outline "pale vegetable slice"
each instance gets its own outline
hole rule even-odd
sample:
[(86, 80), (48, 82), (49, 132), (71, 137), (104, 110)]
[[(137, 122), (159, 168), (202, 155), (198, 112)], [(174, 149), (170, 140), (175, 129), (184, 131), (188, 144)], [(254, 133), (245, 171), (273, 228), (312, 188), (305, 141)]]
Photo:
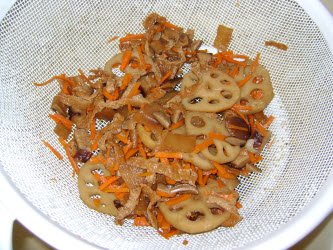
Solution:
[(226, 136), (229, 136), (229, 133), (226, 128), (224, 124), (224, 122), (218, 121), (218, 118), (216, 114), (212, 114), (201, 112), (196, 112), (190, 111), (185, 113), (185, 123), (187, 134), (192, 135), (207, 135), (211, 132), (219, 133)]
[[(238, 146), (233, 146), (227, 142), (215, 139), (214, 140), (214, 144), (213, 144), (207, 148), (201, 151), (202, 154), (206, 159), (220, 163), (224, 163), (232, 161), (237, 157), (240, 151), (240, 147)], [(198, 140), (197, 144), (203, 141), (199, 140)]]
[(240, 90), (233, 78), (221, 71), (217, 70), (206, 71), (199, 80), (199, 86), (193, 89), (193, 85), (191, 93), (187, 93), (182, 100), (183, 106), (188, 110), (194, 111), (209, 112), (219, 112), (227, 109), (232, 107), (239, 99), (240, 95)]
[[(110, 193), (103, 192), (99, 190), (99, 184), (95, 177), (94, 178), (93, 172), (97, 172), (101, 173), (106, 177), (110, 175), (109, 171), (105, 169), (104, 165), (100, 164), (90, 164), (88, 163), (83, 165), (80, 169), (78, 177), (78, 185), (80, 196), (82, 200), (88, 207), (100, 212), (107, 214), (116, 216), (118, 214), (118, 210), (115, 204), (116, 198), (114, 194)], [(100, 205), (96, 206), (93, 199), (100, 199)]]
[(245, 114), (251, 114), (259, 112), (265, 109), (272, 100), (274, 96), (273, 89), (269, 73), (262, 65), (258, 65), (257, 69), (252, 78), (246, 83), (241, 87), (241, 91), (240, 100), (246, 102), (246, 105), (252, 107), (252, 109), (244, 111)]
[(184, 160), (193, 164), (199, 168), (203, 170), (209, 170), (214, 168), (214, 167), (211, 162), (204, 157), (203, 157), (201, 153), (197, 154), (198, 153), (183, 153), (183, 160)]
[(155, 149), (160, 143), (161, 138), (159, 137), (161, 136), (156, 135), (151, 132), (146, 131), (144, 127), (140, 124), (137, 124), (137, 128), (138, 134), (140, 138), (140, 139), (144, 145), (151, 149)]

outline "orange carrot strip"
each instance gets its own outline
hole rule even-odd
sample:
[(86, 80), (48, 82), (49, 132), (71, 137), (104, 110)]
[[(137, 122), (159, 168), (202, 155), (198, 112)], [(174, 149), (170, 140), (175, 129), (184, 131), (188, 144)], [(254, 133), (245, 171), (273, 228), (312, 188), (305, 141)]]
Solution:
[(91, 150), (93, 151), (97, 150), (100, 138), (101, 139), (103, 135), (103, 133), (101, 132), (96, 135), (98, 136), (95, 136), (93, 143), (91, 145)]
[(191, 164), (186, 162), (184, 165), (184, 169), (191, 169)]
[(155, 155), (155, 157), (160, 158), (167, 158), (182, 159), (182, 153), (178, 152), (156, 152)]
[(63, 138), (59, 138), (59, 141), (64, 148), (66, 153), (66, 155), (68, 159), (76, 174), (78, 174), (80, 170), (76, 162), (71, 155), (70, 150), (67, 143), (66, 142)]
[(211, 131), (208, 135), (209, 138), (214, 139), (221, 140), (222, 142), (225, 138), (225, 136), (221, 134), (212, 132)]
[(86, 81), (90, 86), (93, 86), (93, 83), (90, 81), (88, 77), (86, 77), (86, 76), (82, 70), (80, 69), (78, 69), (78, 71), (80, 75), (80, 77)]
[(220, 178), (231, 179), (235, 179), (236, 177), (236, 176), (228, 172), (224, 166), (219, 164), (220, 163), (214, 162), (213, 163), (214, 167), (217, 169), (218, 173), (217, 173)]
[(108, 39), (109, 44), (110, 43), (114, 41), (119, 38), (119, 36), (115, 36)]
[(172, 76), (172, 71), (170, 70), (167, 72), (166, 73), (161, 79), (158, 84), (159, 85), (160, 85), (170, 78), (171, 74)]
[(102, 92), (103, 94), (108, 100), (113, 101), (118, 99), (119, 97), (119, 91), (117, 88), (112, 94), (108, 92), (106, 92), (108, 91), (104, 88)]
[(218, 177), (216, 180), (218, 184), (218, 185), (220, 188), (224, 188), (225, 186), (225, 185)]
[(248, 74), (245, 78), (237, 82), (237, 85), (240, 87), (244, 86), (252, 77), (252, 74)]
[(251, 113), (249, 116), (248, 114), (249, 123), (251, 131), (251, 135), (252, 134), (255, 132), (255, 128), (254, 117)]
[(228, 128), (229, 127), (231, 129), (233, 129), (243, 131), (248, 131), (248, 129), (244, 127), (236, 126), (238, 125), (229, 124)]
[(146, 159), (147, 157), (147, 155), (141, 142), (139, 144), (138, 142), (138, 147), (140, 155), (144, 158)]
[(229, 75), (234, 78), (239, 72), (239, 66), (237, 65), (236, 64), (231, 72), (229, 72)]
[(182, 195), (181, 195), (177, 197), (170, 199), (164, 203), (167, 204), (165, 205), (171, 206), (175, 205), (186, 200), (190, 199), (193, 196), (190, 194), (184, 194)]
[(120, 67), (120, 70), (122, 71), (126, 70), (125, 69), (128, 65), (132, 57), (132, 51), (130, 50), (126, 50), (123, 55), (122, 60)]
[(267, 129), (271, 124), (274, 120), (275, 118), (275, 117), (271, 115), (270, 117), (269, 115), (269, 117), (265, 122), (263, 125), (263, 127)]
[(181, 29), (181, 28), (167, 21), (163, 23), (163, 27), (164, 26), (171, 29)]
[(176, 194), (169, 194), (163, 191), (159, 190), (158, 191), (157, 189), (156, 194), (162, 197), (170, 198), (175, 197)]
[(203, 185), (203, 186), (207, 184), (208, 178), (209, 180), (210, 175), (209, 174), (207, 175), (203, 175), (202, 181)]
[(49, 117), (57, 123), (61, 123), (64, 126), (69, 130), (71, 130), (73, 125), (73, 122), (68, 119), (60, 114), (49, 114)]
[(185, 123), (185, 119), (182, 119), (178, 121), (177, 122), (172, 124), (169, 128), (171, 130), (177, 129), (178, 128), (184, 125)]
[(93, 140), (95, 138), (96, 134), (96, 117), (94, 117), (91, 122), (90, 127), (90, 140)]
[(120, 86), (120, 90), (124, 90), (128, 85), (132, 79), (132, 75), (128, 73), (125, 73), (125, 74), (122, 81), (122, 85)]
[(127, 98), (130, 98), (140, 93), (140, 90), (139, 89), (141, 85), (140, 82), (136, 82), (133, 87), (129, 94), (128, 94)]
[(143, 34), (127, 34), (126, 36), (119, 39), (120, 43), (121, 43), (132, 40), (138, 39), (142, 39), (146, 36)]
[(163, 215), (160, 211), (161, 210), (157, 210), (157, 217), (156, 217), (159, 228), (160, 228), (164, 231), (162, 232), (169, 232), (171, 228), (171, 226), (166, 220)]
[(256, 57), (251, 66), (251, 70), (253, 74), (256, 70), (259, 64), (260, 54), (261, 53), (257, 53)]
[(129, 188), (125, 187), (110, 187), (106, 189), (104, 189), (104, 192), (113, 193), (127, 193), (129, 192)]
[(212, 138), (208, 138), (201, 143), (196, 145), (193, 151), (193, 153), (198, 153), (211, 145), (215, 143), (214, 142)]
[(126, 134), (121, 133), (117, 134), (116, 137), (118, 140), (126, 144), (130, 143), (129, 142), (128, 138), (129, 134), (129, 130), (124, 133)]
[(248, 110), (249, 111), (253, 109), (251, 106), (244, 105), (234, 104), (232, 107), (239, 110)]
[(104, 164), (106, 163), (106, 159), (103, 157), (105, 156), (99, 155), (95, 156), (94, 156), (90, 158), (89, 162), (92, 163), (100, 163)]
[(236, 203), (236, 208), (240, 209), (241, 207), (242, 209), (242, 204), (238, 201)]
[(48, 80), (47, 81), (42, 83), (38, 83), (34, 82), (33, 84), (36, 86), (44, 86), (54, 81), (55, 80), (61, 80), (66, 82), (70, 85), (74, 85), (76, 84), (72, 81), (66, 78), (65, 74), (60, 74), (62, 75), (57, 75), (52, 77)]
[(198, 169), (197, 174), (198, 172), (198, 179), (197, 179), (199, 186), (204, 186), (205, 184), (203, 182), (203, 170), (202, 169)]
[(251, 163), (256, 163), (262, 160), (262, 157), (260, 155), (256, 155), (250, 152), (248, 152), (248, 155)]
[(134, 225), (137, 226), (148, 226), (150, 225), (147, 220), (144, 216), (141, 217), (137, 216), (139, 217), (135, 217), (134, 220)]
[(129, 159), (130, 157), (134, 155), (138, 152), (138, 148), (132, 148), (128, 150), (125, 155), (125, 159)]
[(166, 179), (166, 183), (170, 185), (172, 185), (176, 184), (176, 181), (175, 181), (169, 177), (167, 176), (164, 178)]
[(118, 176), (112, 176), (106, 179), (108, 180), (105, 182), (100, 186), (99, 185), (99, 190), (103, 191), (103, 190), (113, 183), (121, 177)]
[(255, 124), (256, 128), (260, 134), (264, 137), (267, 135), (267, 130), (259, 123), (261, 122), (255, 121)]
[(133, 144), (131, 141), (130, 143), (123, 147), (123, 153), (126, 155), (127, 152), (132, 148)]
[(232, 106), (231, 110), (236, 113), (239, 117), (243, 119), (247, 125), (250, 125), (249, 122), (243, 114), (237, 109), (233, 107)]
[(174, 230), (170, 230), (169, 232), (162, 232), (158, 231), (160, 235), (167, 239), (171, 238), (171, 237), (180, 233), (180, 231), (176, 229), (172, 229)]
[(138, 45), (137, 49), (139, 56), (140, 61), (141, 65), (140, 63), (142, 69), (145, 70), (146, 70), (150, 67), (146, 64), (143, 52), (141, 47), (139, 46)]
[(49, 148), (54, 155), (60, 160), (64, 159), (63, 158), (63, 156), (52, 146), (47, 141), (43, 140), (42, 139), (43, 144), (48, 148)]
[(124, 200), (126, 195), (128, 194), (126, 193), (114, 193), (114, 194), (118, 200)]

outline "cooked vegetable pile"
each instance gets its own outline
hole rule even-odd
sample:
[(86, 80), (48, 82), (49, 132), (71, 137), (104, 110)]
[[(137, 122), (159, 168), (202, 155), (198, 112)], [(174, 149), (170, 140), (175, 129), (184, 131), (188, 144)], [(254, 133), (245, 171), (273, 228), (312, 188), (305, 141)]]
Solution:
[[(58, 75), (43, 83), (34, 85), (43, 86), (57, 80), (61, 91), (54, 97), (51, 108), (55, 112), (49, 116), (56, 122), (55, 131), (78, 178), (80, 197), (87, 206), (99, 212), (115, 216), (116, 223), (121, 224), (125, 218), (134, 219), (135, 226), (153, 226), (165, 239), (182, 232), (194, 234), (209, 231), (221, 226), (228, 227), (236, 225), (242, 218), (237, 210), (241, 207), (236, 187), (239, 183), (238, 176), (260, 171), (254, 164), (262, 159), (260, 155), (271, 134), (267, 129), (273, 120), (273, 116), (267, 117), (263, 112), (274, 96), (269, 73), (259, 62), (259, 53), (253, 61), (247, 56), (234, 53), (226, 48), (231, 39), (232, 29), (220, 25), (214, 45), (221, 50), (214, 54), (199, 49), (203, 41), (194, 39), (194, 31), (181, 28), (169, 22), (164, 18), (153, 12), (144, 21), (145, 34), (129, 34), (119, 39), (119, 53), (106, 62), (104, 69), (91, 70), (87, 76), (80, 69), (77, 76)], [(42, 141), (61, 160), (61, 154), (47, 142)], [(185, 68), (191, 68), (188, 73), (183, 72)]]

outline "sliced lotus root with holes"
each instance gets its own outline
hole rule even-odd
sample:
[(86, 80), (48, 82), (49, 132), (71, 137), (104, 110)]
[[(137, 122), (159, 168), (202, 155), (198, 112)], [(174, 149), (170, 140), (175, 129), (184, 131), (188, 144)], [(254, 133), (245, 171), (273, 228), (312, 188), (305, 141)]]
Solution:
[(144, 145), (151, 149), (155, 149), (160, 143), (161, 139), (159, 135), (156, 135), (151, 132), (146, 131), (144, 127), (140, 124), (138, 124), (137, 127), (138, 134), (140, 139)]
[(240, 99), (241, 103), (252, 107), (251, 111), (244, 111), (245, 114), (251, 114), (259, 112), (265, 109), (272, 100), (274, 96), (273, 89), (269, 73), (265, 68), (260, 65), (259, 64), (255, 73), (251, 79), (241, 87), (241, 95)]
[[(122, 206), (121, 205), (120, 201), (116, 198), (114, 194), (110, 193), (103, 192), (99, 190), (99, 184), (97, 180), (92, 173), (97, 172), (103, 174), (104, 177), (110, 176), (110, 172), (101, 164), (93, 164), (85, 163), (81, 168), (78, 177), (78, 185), (80, 196), (82, 200), (88, 207), (100, 212), (111, 215), (116, 216), (118, 212), (117, 206), (118, 207)], [(94, 199), (99, 199), (100, 201), (99, 207), (95, 205)]]
[(200, 153), (199, 154), (195, 153), (183, 153), (183, 160), (189, 162), (193, 164), (197, 167), (203, 170), (210, 170), (214, 168), (213, 164), (208, 160)]
[[(234, 160), (238, 155), (240, 151), (240, 147), (238, 146), (233, 146), (227, 142), (215, 139), (214, 140), (214, 144), (213, 144), (207, 148), (201, 151), (202, 155), (208, 160), (214, 161), (222, 164), (223, 163), (229, 162)], [(201, 140), (197, 140), (197, 144), (201, 143), (203, 141)]]
[(196, 112), (188, 111), (185, 115), (185, 124), (187, 132), (190, 135), (207, 135), (211, 132), (219, 133), (226, 136), (229, 136), (229, 133), (226, 128), (224, 122), (219, 121), (217, 116), (216, 114), (212, 114), (200, 112)]
[(190, 94), (185, 95), (182, 101), (183, 106), (188, 110), (194, 111), (209, 112), (219, 112), (228, 109), (234, 105), (239, 99), (240, 95), (240, 90), (233, 78), (232, 78), (225, 73), (221, 71), (217, 70), (212, 70), (202, 74), (199, 82), (199, 86), (193, 90)]
[[(174, 227), (184, 232), (194, 234), (209, 231), (214, 229), (221, 225), (229, 219), (232, 214), (216, 204), (207, 203), (207, 198), (211, 193), (222, 194), (227, 194), (236, 193), (235, 191), (229, 190), (227, 186), (220, 188), (217, 183), (217, 181), (209, 179), (206, 186), (198, 188), (199, 193), (198, 195), (194, 195), (189, 199), (170, 207), (164, 202), (159, 203), (158, 206), (166, 220)], [(233, 209), (236, 207), (233, 207), (236, 201), (232, 200), (225, 202)], [(239, 198), (236, 194), (235, 199)]]

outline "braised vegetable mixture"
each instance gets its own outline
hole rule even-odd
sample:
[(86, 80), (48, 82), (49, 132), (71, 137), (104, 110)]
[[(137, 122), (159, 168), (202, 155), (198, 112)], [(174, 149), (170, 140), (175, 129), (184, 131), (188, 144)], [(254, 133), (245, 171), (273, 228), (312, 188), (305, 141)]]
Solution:
[[(54, 97), (51, 108), (55, 113), (48, 115), (57, 123), (54, 131), (58, 136), (68, 159), (78, 177), (78, 187), (81, 199), (91, 209), (114, 216), (117, 224), (122, 224), (125, 218), (134, 219), (135, 226), (153, 226), (165, 239), (184, 232), (192, 234), (206, 232), (221, 226), (232, 227), (241, 221), (239, 195), (235, 189), (239, 182), (237, 176), (248, 176), (250, 172), (261, 172), (254, 164), (263, 159), (260, 155), (271, 134), (267, 129), (273, 120), (272, 116), (268, 117), (262, 112), (274, 97), (269, 73), (259, 62), (259, 53), (253, 61), (247, 56), (234, 53), (226, 48), (231, 39), (232, 29), (221, 26), (214, 44), (220, 50), (214, 54), (200, 49), (202, 41), (194, 39), (194, 31), (181, 28), (169, 22), (154, 12), (144, 19), (145, 34), (129, 34), (119, 39), (120, 52), (106, 62), (104, 69), (93, 69), (87, 76), (80, 70), (77, 76), (58, 75), (36, 86), (43, 86), (57, 80), (61, 91)], [(61, 161), (62, 155), (47, 142), (42, 141)], [(190, 72), (185, 72), (184, 68), (190, 68)]]

